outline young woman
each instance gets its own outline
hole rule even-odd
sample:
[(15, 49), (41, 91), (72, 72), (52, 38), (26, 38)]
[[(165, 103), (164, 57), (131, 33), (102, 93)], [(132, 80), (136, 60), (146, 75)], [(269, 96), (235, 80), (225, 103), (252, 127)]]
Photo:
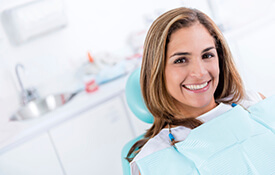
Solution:
[[(244, 91), (242, 81), (234, 63), (231, 53), (225, 40), (221, 32), (212, 20), (205, 14), (195, 9), (186, 8), (182, 7), (168, 11), (155, 20), (148, 32), (144, 45), (144, 49), (140, 80), (143, 97), (147, 107), (154, 117), (154, 122), (151, 128), (147, 132), (144, 139), (139, 141), (133, 146), (128, 155), (128, 160), (131, 161), (131, 171), (133, 175), (162, 174), (199, 174), (205, 171), (205, 163), (200, 164), (195, 160), (200, 159), (200, 154), (193, 157), (187, 152), (192, 146), (187, 149), (185, 144), (195, 137), (194, 143), (204, 140), (189, 134), (198, 132), (200, 136), (211, 132), (212, 127), (204, 132), (207, 127), (207, 122), (211, 124), (210, 120), (218, 118), (232, 109), (237, 104), (245, 109), (253, 105), (262, 100), (263, 96), (256, 92)], [(201, 149), (202, 153), (210, 151), (205, 145), (205, 149)], [(217, 174), (207, 165), (209, 169), (209, 174)], [(137, 153), (134, 158), (130, 159), (130, 155)]]

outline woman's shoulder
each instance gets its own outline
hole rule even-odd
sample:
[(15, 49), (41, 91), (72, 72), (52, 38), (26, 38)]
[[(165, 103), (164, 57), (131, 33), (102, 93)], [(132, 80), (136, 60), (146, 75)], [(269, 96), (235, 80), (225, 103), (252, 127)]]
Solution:
[[(139, 170), (137, 164), (138, 161), (154, 153), (167, 148), (171, 147), (171, 144), (169, 138), (169, 131), (167, 128), (163, 128), (158, 134), (152, 138), (148, 140), (148, 142), (144, 145), (140, 151), (131, 162), (130, 164), (131, 170), (132, 175), (137, 175), (139, 174)], [(190, 129), (183, 126), (177, 126), (179, 127), (171, 128), (171, 129), (176, 139), (184, 140), (185, 136), (186, 138), (187, 136), (190, 131)]]
[(143, 146), (139, 152), (130, 163), (131, 170), (131, 174), (134, 175), (139, 175), (139, 170), (136, 162), (143, 158), (152, 154), (163, 149), (167, 148), (171, 146), (169, 140), (168, 140), (164, 137), (166, 132), (166, 130), (164, 129), (154, 137), (148, 140), (144, 146)]
[(168, 140), (164, 137), (167, 130), (163, 129), (155, 136), (147, 141), (145, 145), (143, 146), (139, 152), (135, 157), (133, 160), (133, 162), (137, 161), (142, 158), (147, 156), (153, 153), (166, 148), (170, 146), (169, 140)]
[(253, 90), (249, 89), (248, 88), (245, 92), (245, 96), (244, 97), (239, 103), (240, 104), (246, 108), (247, 108), (257, 103), (263, 99), (263, 96), (259, 93)]
[[(137, 161), (153, 153), (169, 147), (171, 147), (170, 139), (169, 138), (169, 132), (168, 128), (165, 128), (161, 130), (157, 135), (150, 139), (148, 141), (142, 148), (138, 154), (137, 154), (133, 160), (133, 161)], [(187, 136), (190, 131), (190, 129), (183, 126), (177, 126), (179, 127), (171, 128), (171, 129), (177, 141), (178, 140), (184, 140)]]

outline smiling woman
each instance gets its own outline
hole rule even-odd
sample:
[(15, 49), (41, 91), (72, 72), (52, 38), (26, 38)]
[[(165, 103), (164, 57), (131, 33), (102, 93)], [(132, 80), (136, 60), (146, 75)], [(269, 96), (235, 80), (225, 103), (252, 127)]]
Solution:
[[(244, 90), (241, 78), (236, 68), (229, 48), (222, 34), (214, 22), (206, 15), (198, 10), (182, 7), (166, 12), (155, 20), (148, 32), (145, 42), (140, 79), (141, 89), (145, 104), (154, 117), (154, 123), (145, 135), (145, 138), (137, 142), (131, 149), (128, 155), (133, 175), (140, 174), (145, 175), (160, 174), (248, 174), (252, 172), (248, 167), (257, 166), (257, 163), (247, 164), (247, 157), (238, 156), (243, 154), (237, 150), (233, 153), (227, 150), (235, 150), (228, 145), (241, 145), (240, 140), (249, 140), (257, 131), (252, 129), (248, 118), (248, 122), (238, 121), (251, 113), (247, 114), (246, 108), (251, 107), (259, 108), (262, 113), (267, 112), (257, 103), (263, 99), (258, 93)], [(270, 155), (275, 155), (271, 146), (267, 149), (260, 145), (261, 150), (248, 156), (262, 156), (265, 150), (269, 150)], [(246, 138), (235, 131), (246, 132)], [(252, 148), (259, 141), (253, 140)], [(134, 158), (130, 159), (132, 153), (137, 153)], [(262, 127), (258, 122), (254, 127)], [(240, 129), (235, 128), (241, 123)], [(269, 144), (275, 146), (275, 141)], [(268, 171), (272, 167), (265, 167)], [(222, 138), (213, 138), (220, 135)], [(233, 155), (229, 158), (224, 155)], [(226, 162), (219, 166), (222, 161)], [(275, 137), (272, 133), (270, 137)]]
[[(223, 36), (214, 22), (207, 16), (198, 10), (185, 8), (178, 8), (165, 13), (155, 20), (148, 32), (144, 47), (143, 59), (141, 71), (141, 87), (146, 105), (155, 118), (154, 129), (149, 130), (151, 133), (150, 137), (155, 135), (163, 128), (169, 124), (179, 123), (190, 128), (194, 128), (202, 123), (194, 118), (210, 110), (216, 106), (215, 102), (223, 102), (229, 104), (236, 103), (242, 99), (244, 95), (242, 81), (234, 64), (231, 53)], [(194, 90), (205, 83), (207, 83), (206, 88)]]
[(218, 55), (215, 46), (215, 42), (213, 38), (202, 24), (197, 23), (187, 28), (182, 28), (173, 33), (170, 38), (170, 41), (167, 48), (165, 74), (166, 87), (169, 94), (175, 99), (176, 99), (175, 104), (180, 111), (182, 116), (196, 117), (212, 109), (216, 106), (215, 100), (213, 95), (217, 87), (219, 79), (219, 64)]

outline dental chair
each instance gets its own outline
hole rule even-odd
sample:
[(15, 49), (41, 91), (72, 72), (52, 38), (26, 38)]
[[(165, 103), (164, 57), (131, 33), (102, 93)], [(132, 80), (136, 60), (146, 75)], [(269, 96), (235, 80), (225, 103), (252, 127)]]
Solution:
[[(207, 123), (203, 127), (199, 127), (190, 134), (187, 142), (181, 142), (177, 143), (179, 147), (178, 152), (170, 154), (170, 149), (164, 149), (164, 151), (158, 152), (151, 155), (150, 159), (154, 160), (164, 153), (165, 161), (148, 161), (148, 157), (145, 162), (139, 161), (143, 165), (147, 164), (150, 169), (150, 174), (158, 174), (165, 171), (170, 160), (181, 162), (183, 162), (182, 166), (177, 166), (180, 164), (171, 164), (172, 169), (169, 170), (170, 174), (190, 174), (190, 172), (202, 172), (198, 174), (270, 174), (274, 174), (275, 170), (274, 166), (275, 164), (275, 114), (275, 96), (271, 96), (249, 107), (248, 109), (244, 109), (240, 104), (236, 106), (227, 112)], [(153, 117), (147, 109), (142, 98), (139, 81), (140, 75), (140, 70), (138, 69), (131, 74), (126, 85), (126, 97), (129, 107), (136, 116), (143, 121), (149, 123), (153, 123)], [(122, 150), (122, 157), (123, 175), (130, 175), (130, 167), (128, 162), (125, 158), (129, 150), (134, 143), (144, 137), (141, 135), (126, 144)], [(189, 156), (179, 157), (180, 154)]]
[[(140, 68), (138, 68), (130, 75), (127, 81), (125, 90), (126, 96), (126, 100), (128, 105), (131, 110), (135, 115), (138, 118), (144, 122), (149, 123), (153, 123), (154, 119), (152, 115), (148, 110), (145, 104), (144, 103), (141, 92), (140, 83)], [(128, 142), (123, 148), (121, 154), (122, 165), (123, 171), (123, 175), (130, 175), (130, 167), (129, 163), (125, 158), (133, 144), (144, 137), (144, 133)]]

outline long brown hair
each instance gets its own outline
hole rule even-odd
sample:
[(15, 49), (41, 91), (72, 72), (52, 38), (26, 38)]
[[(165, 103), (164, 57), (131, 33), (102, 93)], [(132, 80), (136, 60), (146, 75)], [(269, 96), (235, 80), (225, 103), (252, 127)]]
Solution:
[(194, 118), (175, 119), (174, 116), (179, 114), (179, 110), (176, 108), (175, 101), (171, 95), (167, 92), (165, 81), (165, 72), (166, 54), (167, 46), (169, 42), (171, 34), (184, 27), (189, 27), (197, 23), (202, 24), (213, 38), (215, 42), (219, 60), (219, 66), (220, 72), (219, 79), (219, 83), (215, 92), (214, 97), (216, 101), (226, 103), (236, 103), (243, 98), (244, 94), (242, 81), (234, 63), (231, 52), (223, 35), (217, 26), (207, 15), (196, 9), (181, 7), (169, 11), (163, 14), (154, 21), (149, 30), (145, 39), (143, 57), (141, 69), (140, 80), (141, 89), (145, 104), (154, 117), (154, 122), (151, 128), (145, 133), (145, 139), (141, 140), (134, 145), (130, 151), (127, 157), (130, 162), (130, 156), (134, 150), (138, 150), (151, 138), (158, 134), (167, 124), (180, 125), (188, 127), (192, 129), (203, 123)]

